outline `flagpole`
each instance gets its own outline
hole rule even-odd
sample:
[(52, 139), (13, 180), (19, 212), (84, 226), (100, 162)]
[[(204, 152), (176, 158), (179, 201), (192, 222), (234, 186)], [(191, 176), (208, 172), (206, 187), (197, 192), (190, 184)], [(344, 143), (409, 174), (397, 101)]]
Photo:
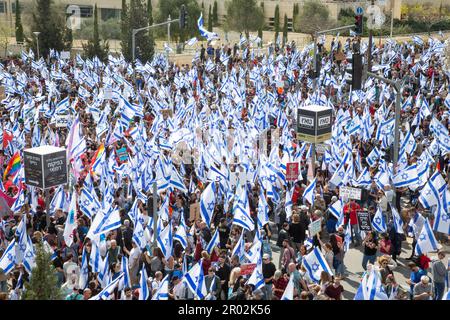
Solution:
[(157, 214), (157, 184), (155, 181), (153, 184), (153, 226), (154, 237), (153, 240), (153, 247), (156, 247), (157, 245), (156, 239), (157, 237)]

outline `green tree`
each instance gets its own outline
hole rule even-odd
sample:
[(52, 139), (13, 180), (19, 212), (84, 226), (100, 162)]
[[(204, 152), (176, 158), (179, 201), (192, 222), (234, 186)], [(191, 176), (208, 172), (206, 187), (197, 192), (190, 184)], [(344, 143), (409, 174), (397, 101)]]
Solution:
[(149, 25), (153, 25), (153, 13), (152, 2), (151, 0), (147, 0), (147, 11), (148, 21)]
[(330, 26), (331, 22), (329, 18), (329, 11), (326, 5), (323, 4), (317, 0), (307, 0), (304, 4), (295, 27), (297, 31), (313, 35), (317, 30), (325, 29)]
[(284, 47), (287, 41), (288, 33), (288, 19), (286, 13), (284, 17), (283, 34), (283, 47)]
[(130, 33), (129, 29), (129, 18), (128, 7), (126, 1), (127, 0), (122, 0), (121, 19), (121, 43), (122, 53), (126, 60), (131, 60), (130, 38), (129, 37)]
[(108, 56), (109, 46), (105, 40), (102, 45), (100, 42), (98, 23), (97, 8), (96, 3), (94, 8), (93, 29), (93, 35), (86, 44), (83, 44), (83, 48), (85, 56), (89, 58), (92, 58), (96, 56), (102, 61), (106, 61)]
[[(132, 29), (136, 29), (146, 27), (148, 26), (148, 17), (147, 12), (144, 8), (143, 0), (131, 0), (129, 9), (128, 14), (128, 18), (129, 32), (128, 36), (130, 40), (129, 45), (131, 49), (131, 45)], [(135, 37), (135, 57), (139, 59), (144, 63), (152, 59), (154, 54), (154, 40), (150, 37), (148, 32), (138, 32)], [(132, 58), (131, 50), (130, 53)]]
[[(51, 49), (54, 49), (58, 51), (70, 50), (71, 46), (71, 36), (69, 35), (70, 31), (66, 26), (66, 20), (64, 14), (53, 7), (53, 0), (36, 0), (36, 6), (33, 11), (30, 26), (30, 30), (33, 32), (40, 32), (39, 37), (39, 51), (41, 56), (47, 57)], [(36, 51), (37, 45), (36, 36), (33, 34), (30, 38), (26, 38), (27, 45), (35, 51)]]
[(280, 19), (279, 6), (277, 5), (276, 4), (274, 16), (274, 20), (275, 42), (277, 41), (280, 29)]
[[(179, 18), (179, 10), (184, 3), (187, 13), (188, 17), (185, 30), (180, 30), (178, 22), (171, 24), (171, 37), (182, 43), (188, 38), (199, 35), (197, 24), (197, 20), (200, 15), (201, 11), (198, 2), (195, 0), (166, 0), (162, 1), (159, 1), (159, 7), (157, 19), (157, 22), (161, 22), (166, 21), (169, 15), (173, 18)], [(158, 28), (157, 32), (158, 32), (160, 36), (166, 36), (166, 29), (162, 28)], [(206, 19), (204, 14), (203, 16), (205, 20)]]
[(207, 30), (211, 32), (213, 31), (213, 20), (212, 16), (211, 5), (209, 7), (208, 19), (208, 23)]
[(19, 0), (16, 0), (15, 5), (16, 10), (15, 15), (15, 29), (16, 43), (22, 43), (24, 42), (24, 38), (23, 27), (21, 21), (21, 10)]
[(56, 271), (51, 261), (51, 254), (46, 252), (43, 246), (42, 242), (37, 242), (35, 249), (35, 260), (36, 264), (34, 268), (32, 269), (29, 282), (25, 282), (25, 290), (22, 296), (22, 300), (58, 300), (63, 298), (61, 290), (58, 286), (57, 283)]
[(213, 24), (214, 26), (218, 26), (218, 6), (217, 1), (214, 1), (212, 15), (213, 13)]
[(256, 0), (232, 0), (229, 4), (227, 10), (227, 22), (231, 30), (241, 32), (245, 32), (247, 39), (249, 38), (249, 31), (256, 31), (261, 28), (264, 24), (264, 17), (262, 9), (257, 5)]

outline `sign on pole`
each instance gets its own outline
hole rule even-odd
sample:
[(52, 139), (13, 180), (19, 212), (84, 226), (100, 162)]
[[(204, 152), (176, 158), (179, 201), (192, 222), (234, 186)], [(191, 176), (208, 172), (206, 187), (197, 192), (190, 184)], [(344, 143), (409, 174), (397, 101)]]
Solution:
[(53, 146), (42, 146), (25, 150), (24, 151), (24, 163), (25, 183), (28, 185), (37, 187), (42, 189), (46, 189), (64, 184), (66, 184), (68, 180), (67, 171), (67, 157), (65, 148), (60, 148)]
[(297, 109), (297, 139), (313, 143), (320, 143), (331, 139), (332, 119), (332, 109), (328, 107), (316, 105), (310, 105)]
[(321, 222), (322, 218), (318, 218), (320, 219), (314, 221), (310, 223), (308, 227), (309, 231), (310, 238), (317, 234), (321, 231)]
[(339, 194), (341, 198), (346, 199), (350, 199), (361, 200), (361, 189), (352, 187), (343, 186), (339, 188)]
[(357, 7), (355, 11), (357, 15), (363, 15), (363, 8), (361, 7)]
[(298, 180), (299, 172), (299, 164), (298, 162), (294, 162), (292, 163), (287, 163), (286, 166), (286, 181), (296, 181)]
[(357, 213), (359, 228), (363, 231), (368, 232), (372, 231), (370, 216), (370, 215), (368, 211), (358, 211)]

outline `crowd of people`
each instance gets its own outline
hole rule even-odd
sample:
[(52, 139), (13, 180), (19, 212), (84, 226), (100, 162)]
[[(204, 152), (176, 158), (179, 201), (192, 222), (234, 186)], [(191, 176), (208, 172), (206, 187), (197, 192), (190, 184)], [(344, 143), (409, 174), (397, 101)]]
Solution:
[[(346, 266), (349, 250), (362, 250), (360, 285), (354, 299), (389, 299), (440, 300), (447, 297), (449, 268), (445, 250), (450, 230), (448, 187), (449, 158), (450, 72), (444, 56), (444, 38), (415, 39), (404, 43), (390, 39), (372, 48), (372, 71), (394, 81), (401, 81), (400, 143), (398, 162), (394, 168), (395, 88), (369, 76), (361, 90), (352, 90), (345, 70), (352, 53), (366, 53), (369, 45), (357, 37), (342, 39), (336, 37), (328, 48), (323, 39), (317, 39), (320, 69), (314, 91), (312, 44), (299, 49), (294, 42), (285, 45), (273, 44), (265, 49), (254, 49), (251, 40), (243, 38), (239, 44), (199, 50), (190, 65), (175, 65), (158, 54), (148, 63), (127, 63), (121, 55), (102, 62), (96, 58), (64, 60), (53, 50), (48, 59), (36, 59), (32, 51), (22, 53), (21, 59), (7, 59), (0, 68), (0, 80), (5, 89), (0, 108), (1, 139), (0, 164), (3, 181), (0, 192), (2, 205), (0, 228), (0, 296), (5, 300), (22, 299), (33, 276), (38, 250), (44, 250), (50, 257), (63, 300), (158, 300), (162, 299), (275, 300), (342, 300), (348, 273)], [(25, 184), (24, 150), (45, 145), (66, 148), (70, 176), (67, 184), (44, 190)], [(313, 151), (311, 143), (297, 140), (297, 110), (308, 105), (320, 105), (333, 109), (332, 139)], [(286, 181), (286, 163), (299, 163), (297, 181)], [(340, 189), (348, 185), (363, 191), (357, 200), (342, 195)], [(369, 212), (371, 231), (360, 230), (359, 212)], [(408, 238), (414, 239), (407, 265), (399, 261)], [(410, 279), (400, 284), (393, 270), (399, 269), (410, 270)], [(320, 225), (316, 233), (312, 225)]]

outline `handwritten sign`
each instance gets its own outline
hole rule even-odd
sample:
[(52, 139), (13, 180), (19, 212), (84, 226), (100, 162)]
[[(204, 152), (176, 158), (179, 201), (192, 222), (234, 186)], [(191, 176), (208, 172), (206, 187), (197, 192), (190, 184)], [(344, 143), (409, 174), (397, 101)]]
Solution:
[(342, 186), (339, 190), (340, 196), (341, 198), (346, 199), (350, 199), (361, 200), (361, 189), (357, 188)]
[(312, 237), (317, 234), (321, 231), (321, 222), (322, 218), (319, 219), (314, 221), (308, 226), (310, 237)]

